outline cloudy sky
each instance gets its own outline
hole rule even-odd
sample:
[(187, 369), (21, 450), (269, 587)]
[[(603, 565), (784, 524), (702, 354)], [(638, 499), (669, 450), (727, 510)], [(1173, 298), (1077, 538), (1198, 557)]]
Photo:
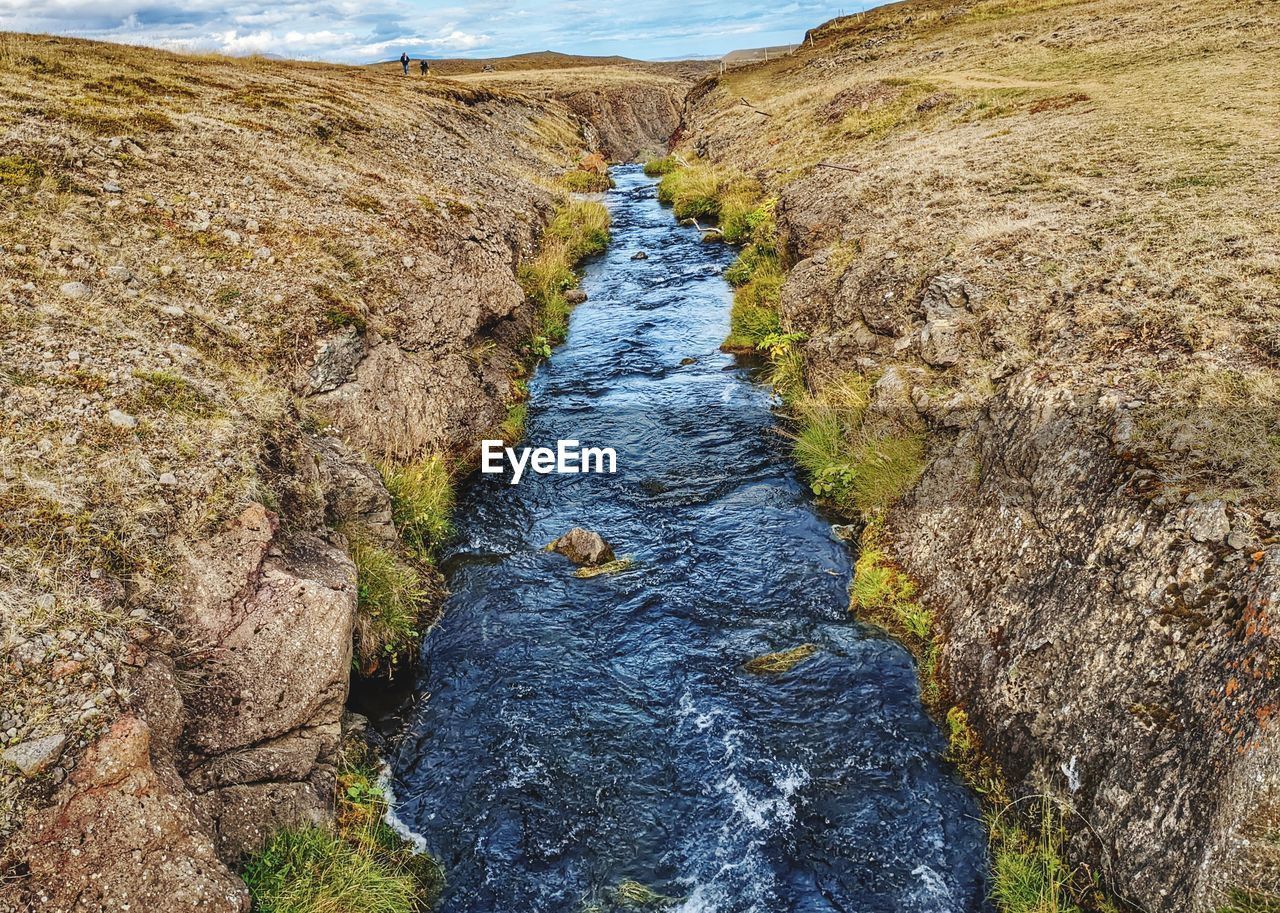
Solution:
[(767, 0), (665, 0), (609, 4), (587, 0), (481, 0), (463, 5), (431, 0), (337, 0), (265, 2), (258, 0), (0, 0), (0, 30), (54, 33), (187, 50), (215, 50), (234, 54), (265, 53), (288, 57), (359, 63), (395, 57), (403, 50), (426, 56), (493, 56), (543, 49), (589, 54), (618, 54), (649, 59), (718, 54), (738, 48), (799, 42), (805, 29), (835, 16), (871, 5), (859, 0), (841, 0), (842, 5), (806, 0), (778, 3)]

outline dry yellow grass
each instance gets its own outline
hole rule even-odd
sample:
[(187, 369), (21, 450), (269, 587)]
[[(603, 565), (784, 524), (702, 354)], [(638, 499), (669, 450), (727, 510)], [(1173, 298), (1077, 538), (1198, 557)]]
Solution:
[[(1205, 377), (1235, 371), (1249, 396), (1194, 415), (1197, 438), (1172, 453), (1185, 466), (1173, 475), (1198, 486), (1224, 469), (1220, 441), (1253, 453), (1227, 470), (1234, 498), (1275, 506), (1279, 500), (1280, 424), (1252, 415), (1280, 415), (1274, 376), (1280, 362), (1280, 103), (1273, 76), (1280, 68), (1280, 17), (1274, 3), (1215, 0), (1192, 5), (1138, 0), (955, 3), (917, 0), (838, 19), (815, 31), (813, 45), (775, 61), (729, 72), (701, 105), (693, 136), (714, 160), (727, 160), (783, 190), (783, 211), (799, 223), (810, 254), (825, 246), (857, 247), (841, 269), (848, 298), (881, 297), (891, 287), (914, 295), (928, 275), (962, 274), (981, 296), (972, 303), (987, 357), (964, 360), (938, 378), (939, 390), (992, 390), (991, 378), (1039, 362), (1046, 382), (1088, 389), (1112, 384), (1134, 403), (1146, 447), (1167, 464), (1174, 438), (1153, 432), (1174, 427), (1204, 398)], [(796, 326), (810, 334), (840, 333), (839, 318), (830, 327)], [(1237, 417), (1254, 433), (1243, 445)]]
[[(123, 705), (127, 644), (158, 630), (182, 634), (176, 623), (183, 556), (255, 500), (304, 528), (324, 523), (325, 504), (302, 438), (322, 425), (309, 372), (321, 341), (350, 335), (432, 352), (438, 363), (474, 372), (477, 325), (467, 323), (456, 290), (481, 282), (483, 268), (506, 274), (476, 294), (519, 298), (514, 259), (533, 254), (542, 219), (562, 195), (555, 176), (581, 153), (577, 125), (562, 106), (441, 79), (415, 80), (368, 68), (188, 55), (43, 36), (2, 34), (0, 46), (0, 467), (0, 747), (54, 729), (87, 739)], [(419, 429), (380, 421), (383, 450), (426, 448)], [(93, 644), (93, 663), (55, 689), (49, 664), (85, 648)], [(13, 824), (17, 783), (7, 776), (0, 784), (0, 835)], [(469, 239), (479, 229), (512, 242), (491, 256)], [(501, 372), (503, 352), (490, 345), (484, 370)], [(447, 308), (434, 298), (454, 280)]]

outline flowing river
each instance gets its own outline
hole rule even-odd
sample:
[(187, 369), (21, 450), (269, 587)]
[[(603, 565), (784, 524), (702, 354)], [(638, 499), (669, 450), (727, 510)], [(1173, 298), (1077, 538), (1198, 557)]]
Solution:
[[(527, 475), (515, 486), (504, 476), (477, 476), (461, 497), (459, 539), (444, 563), (451, 591), (441, 624), (424, 640), (415, 701), (391, 769), (398, 816), (447, 868), (444, 913), (578, 913), (641, 908), (722, 913), (987, 911), (985, 838), (976, 801), (943, 760), (944, 739), (921, 708), (912, 660), (899, 645), (851, 619), (847, 610), (852, 556), (808, 500), (775, 427), (769, 392), (719, 346), (727, 333), (731, 293), (721, 274), (735, 252), (675, 223), (638, 167), (616, 168), (611, 249), (586, 267), (587, 302), (574, 311), (569, 338), (532, 381), (527, 444), (554, 447), (558, 438), (617, 448), (617, 475)], [(623, 573), (578, 580), (569, 561), (542, 548), (574, 525), (599, 532), (635, 564)], [(753, 676), (744, 661), (811, 641), (821, 650), (786, 673)]]

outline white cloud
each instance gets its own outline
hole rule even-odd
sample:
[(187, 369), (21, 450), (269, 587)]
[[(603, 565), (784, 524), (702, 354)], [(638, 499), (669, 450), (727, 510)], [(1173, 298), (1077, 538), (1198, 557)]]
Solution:
[[(766, 0), (742, 0), (730, 6), (721, 0), (651, 0), (644, 4), (609, 3), (598, 0), (521, 0), (517, 5), (501, 0), (476, 0), (464, 6), (421, 0), (334, 0), (266, 2), (257, 0), (63, 0), (0, 0), (0, 30), (47, 32), (147, 44), (178, 50), (216, 50), (233, 54), (259, 53), (357, 63), (398, 55), (503, 54), (550, 48), (570, 52), (668, 58), (681, 54), (721, 53), (739, 46), (797, 41), (804, 31), (837, 13), (835, 4), (798, 0), (772, 7)], [(868, 4), (844, 0), (846, 12)]]

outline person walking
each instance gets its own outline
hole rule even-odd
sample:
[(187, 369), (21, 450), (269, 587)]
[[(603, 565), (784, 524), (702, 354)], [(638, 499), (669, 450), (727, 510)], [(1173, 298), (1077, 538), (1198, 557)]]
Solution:
[(406, 52), (402, 52), (400, 59), (402, 66), (404, 75), (408, 76), (410, 59)]
[(421, 75), (425, 76), (429, 75), (430, 70), (429, 63), (425, 58), (420, 61), (420, 69)]

